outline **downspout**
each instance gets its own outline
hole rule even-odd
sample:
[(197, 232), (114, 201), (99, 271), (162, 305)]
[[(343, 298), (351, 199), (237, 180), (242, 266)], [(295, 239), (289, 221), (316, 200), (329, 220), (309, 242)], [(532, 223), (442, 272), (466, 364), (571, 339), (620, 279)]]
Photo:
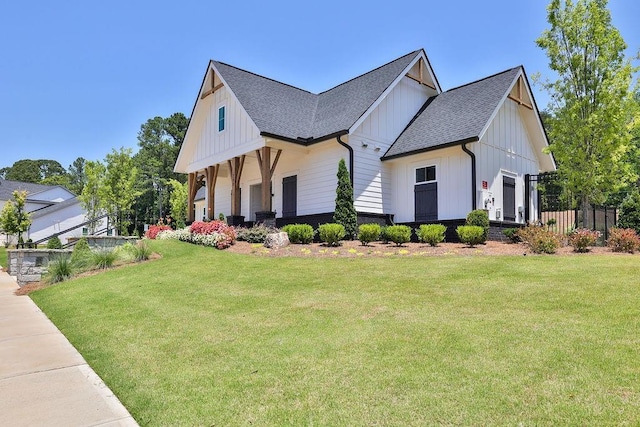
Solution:
[(470, 156), (471, 160), (471, 178), (472, 200), (472, 210), (477, 209), (477, 205), (476, 182), (476, 158), (475, 154), (466, 147), (467, 142), (461, 145), (462, 150)]
[[(349, 151), (349, 166), (350, 182), (353, 189), (354, 183), (354, 152), (352, 147), (340, 139), (342, 135), (338, 135), (337, 138), (337, 142), (344, 147)], [(475, 166), (475, 161), (474, 163), (474, 168)]]

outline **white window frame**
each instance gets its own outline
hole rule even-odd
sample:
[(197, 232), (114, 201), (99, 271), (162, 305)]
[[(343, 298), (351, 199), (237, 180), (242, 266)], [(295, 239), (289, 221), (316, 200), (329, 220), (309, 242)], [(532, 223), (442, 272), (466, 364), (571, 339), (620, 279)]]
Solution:
[[(436, 164), (429, 164), (425, 165), (416, 167), (413, 168), (413, 177), (414, 185), (428, 184), (429, 183), (438, 182), (438, 168)], [(427, 180), (419, 182), (417, 180), (417, 170), (422, 169), (427, 169), (431, 167), (435, 168), (435, 179), (431, 180)], [(426, 178), (426, 170), (425, 172), (425, 180)]]

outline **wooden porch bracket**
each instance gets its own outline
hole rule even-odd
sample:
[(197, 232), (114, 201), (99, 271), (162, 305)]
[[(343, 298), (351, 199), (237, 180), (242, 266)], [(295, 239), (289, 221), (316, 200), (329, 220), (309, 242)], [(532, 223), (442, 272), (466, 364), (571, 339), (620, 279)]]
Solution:
[(215, 188), (219, 171), (220, 165), (216, 163), (216, 165), (207, 167), (205, 170), (205, 174), (207, 191), (207, 217), (209, 220), (213, 220), (215, 215)]
[(188, 174), (188, 221), (192, 223), (195, 219), (195, 212), (193, 206), (195, 202), (195, 198), (197, 191), (203, 186), (202, 180), (202, 176), (198, 176), (198, 172), (197, 171)]
[(231, 181), (231, 215), (236, 216), (240, 215), (241, 200), (240, 187), (240, 182), (243, 168), (245, 160), (245, 155), (241, 155), (243, 156), (233, 158), (227, 161), (229, 169)]
[(520, 76), (516, 84), (516, 95), (508, 94), (508, 98), (529, 109), (533, 111), (533, 106), (529, 103), (524, 100), (523, 95), (526, 91), (524, 89), (524, 81), (522, 76)]
[(262, 197), (261, 208), (263, 212), (271, 212), (272, 208), (271, 191), (271, 181), (281, 154), (283, 150), (279, 149), (278, 150), (272, 165), (271, 162), (271, 147), (266, 146), (261, 149), (256, 151), (259, 167), (261, 172), (262, 182), (261, 188), (262, 192), (261, 199)]

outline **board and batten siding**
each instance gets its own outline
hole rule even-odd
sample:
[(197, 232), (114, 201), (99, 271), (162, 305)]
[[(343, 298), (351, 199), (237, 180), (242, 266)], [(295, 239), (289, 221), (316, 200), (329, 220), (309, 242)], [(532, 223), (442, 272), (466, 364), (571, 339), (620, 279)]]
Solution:
[(391, 186), (393, 191), (391, 212), (394, 216), (394, 221), (399, 223), (415, 221), (415, 201), (414, 197), (415, 173), (416, 168), (436, 165), (436, 180), (438, 187), (438, 220), (456, 219), (465, 218), (471, 208), (471, 158), (458, 146), (443, 149), (401, 158), (386, 162), (391, 169)]
[[(189, 162), (190, 169), (197, 170), (210, 165), (222, 162), (264, 145), (264, 140), (260, 135), (258, 129), (234, 96), (229, 93), (225, 86), (200, 102), (197, 125), (199, 125), (198, 140), (195, 150)], [(218, 132), (218, 110), (221, 106), (225, 106), (225, 128), (222, 132)]]
[(390, 174), (390, 170), (386, 163), (381, 162), (380, 157), (385, 153), (430, 96), (435, 95), (435, 91), (405, 76), (387, 95), (354, 132), (349, 138), (349, 143), (354, 149), (354, 204), (358, 212), (380, 213), (390, 213), (392, 205), (392, 194)]
[[(478, 208), (485, 208), (485, 199), (489, 194), (493, 202), (486, 205), (491, 220), (501, 220), (504, 212), (503, 199), (503, 176), (515, 178), (516, 214), (516, 221), (521, 223), (525, 221), (524, 215), (518, 214), (518, 207), (524, 207), (524, 195), (525, 191), (524, 174), (539, 174), (539, 154), (534, 153), (532, 141), (519, 111), (520, 107), (514, 101), (507, 99), (500, 109), (480, 141), (470, 145), (478, 160), (477, 169), (479, 190), (483, 181), (487, 181), (488, 189), (484, 191), (480, 190), (478, 199)], [(501, 211), (500, 219), (496, 217), (497, 209)], [(531, 206), (535, 213), (536, 207)]]

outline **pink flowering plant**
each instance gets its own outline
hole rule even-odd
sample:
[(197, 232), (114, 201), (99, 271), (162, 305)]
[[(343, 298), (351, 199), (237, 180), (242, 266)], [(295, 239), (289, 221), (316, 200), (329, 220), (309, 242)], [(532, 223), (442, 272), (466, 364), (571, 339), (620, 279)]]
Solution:
[(225, 249), (234, 244), (237, 237), (236, 229), (222, 221), (217, 220), (209, 222), (198, 221), (193, 223), (189, 228), (192, 236), (192, 242), (198, 244), (209, 246), (213, 246), (219, 249)]
[(640, 248), (640, 238), (634, 229), (628, 228), (611, 228), (609, 231), (609, 239), (607, 240), (607, 244), (613, 252), (624, 252), (633, 253)]
[(145, 237), (152, 240), (156, 238), (159, 233), (166, 230), (171, 230), (171, 227), (167, 225), (151, 225), (145, 234)]
[(588, 251), (588, 247), (596, 245), (597, 241), (601, 236), (601, 234), (599, 231), (591, 230), (585, 228), (581, 228), (573, 231), (568, 235), (568, 240), (569, 244), (573, 247), (575, 252), (583, 253)]

